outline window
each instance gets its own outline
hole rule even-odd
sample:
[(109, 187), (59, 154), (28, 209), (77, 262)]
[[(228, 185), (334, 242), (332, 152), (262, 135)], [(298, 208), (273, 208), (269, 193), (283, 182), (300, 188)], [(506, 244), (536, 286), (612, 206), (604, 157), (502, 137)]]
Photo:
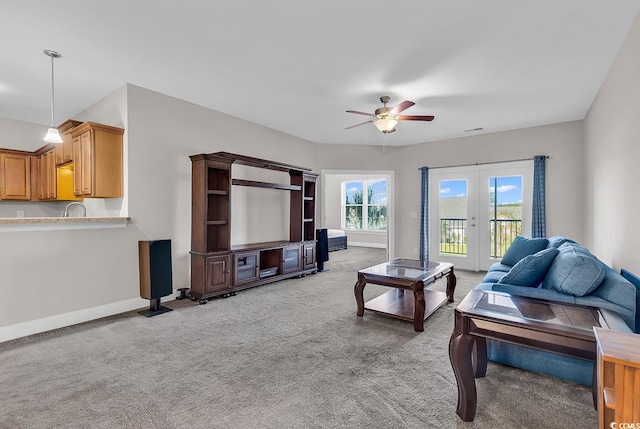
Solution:
[(342, 217), (342, 227), (346, 229), (378, 230), (385, 231), (387, 227), (387, 179), (374, 179), (370, 180), (348, 181), (342, 183), (343, 204)]

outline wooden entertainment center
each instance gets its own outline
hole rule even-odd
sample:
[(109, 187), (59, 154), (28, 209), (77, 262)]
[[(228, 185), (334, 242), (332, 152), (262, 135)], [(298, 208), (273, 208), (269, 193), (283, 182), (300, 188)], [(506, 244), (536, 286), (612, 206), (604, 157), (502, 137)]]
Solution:
[[(315, 209), (317, 175), (309, 169), (272, 161), (224, 152), (189, 156), (192, 162), (192, 224), (191, 247), (191, 285), (189, 295), (192, 300), (199, 300), (202, 305), (209, 298), (222, 295), (288, 278), (316, 272)], [(289, 240), (238, 245), (231, 246), (231, 199), (232, 186), (244, 186), (282, 190), (290, 193), (290, 223)], [(289, 173), (291, 183), (283, 184), (232, 178), (232, 164), (237, 164)]]

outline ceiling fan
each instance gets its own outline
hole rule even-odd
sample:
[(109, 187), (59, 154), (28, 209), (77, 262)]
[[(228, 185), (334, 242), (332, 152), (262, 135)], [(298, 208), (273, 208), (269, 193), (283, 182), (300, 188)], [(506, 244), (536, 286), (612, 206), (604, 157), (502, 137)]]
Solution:
[(415, 104), (414, 102), (406, 100), (395, 107), (386, 107), (391, 97), (387, 96), (382, 96), (379, 100), (383, 103), (383, 107), (376, 109), (373, 114), (369, 113), (352, 110), (347, 110), (346, 113), (352, 113), (371, 117), (371, 119), (362, 123), (347, 127), (344, 129), (349, 129), (373, 122), (377, 129), (386, 134), (391, 133), (396, 131), (395, 127), (399, 121), (432, 121), (435, 116), (427, 115), (401, 115), (399, 114)]

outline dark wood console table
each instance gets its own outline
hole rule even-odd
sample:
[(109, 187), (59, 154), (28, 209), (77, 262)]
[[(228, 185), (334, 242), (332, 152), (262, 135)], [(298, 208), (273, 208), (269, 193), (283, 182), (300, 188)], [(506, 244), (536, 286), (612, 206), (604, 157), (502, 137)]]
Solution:
[[(455, 327), (450, 340), (449, 349), (451, 363), (456, 377), (458, 388), (458, 400), (456, 412), (466, 422), (474, 420), (477, 404), (477, 395), (475, 378), (484, 377), (487, 367), (486, 337), (492, 339), (596, 362), (597, 358), (595, 337), (593, 331), (593, 326), (628, 332), (629, 328), (616, 313), (603, 309), (592, 308), (514, 296), (498, 292), (472, 290), (455, 309)], [(597, 382), (592, 385), (595, 400), (597, 391)]]
[[(415, 331), (420, 332), (424, 330), (424, 320), (447, 301), (452, 302), (456, 283), (453, 264), (405, 259), (395, 259), (395, 260), (358, 271), (358, 280), (354, 287), (354, 291), (357, 304), (357, 316), (362, 317), (365, 309), (409, 321), (413, 321)], [(376, 284), (395, 288), (390, 291), (365, 303), (363, 295), (364, 286), (368, 283)], [(426, 286), (433, 284), (437, 280), (446, 276), (447, 280), (446, 294), (438, 291), (425, 290)], [(413, 294), (405, 294), (405, 290), (413, 291)]]

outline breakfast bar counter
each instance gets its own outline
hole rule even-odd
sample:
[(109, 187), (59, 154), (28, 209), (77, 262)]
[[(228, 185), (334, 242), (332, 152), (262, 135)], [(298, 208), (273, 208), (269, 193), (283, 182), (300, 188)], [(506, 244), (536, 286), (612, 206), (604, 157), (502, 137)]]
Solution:
[(131, 217), (19, 217), (14, 218), (0, 218), (0, 232), (55, 230), (84, 229), (123, 228), (130, 222)]

